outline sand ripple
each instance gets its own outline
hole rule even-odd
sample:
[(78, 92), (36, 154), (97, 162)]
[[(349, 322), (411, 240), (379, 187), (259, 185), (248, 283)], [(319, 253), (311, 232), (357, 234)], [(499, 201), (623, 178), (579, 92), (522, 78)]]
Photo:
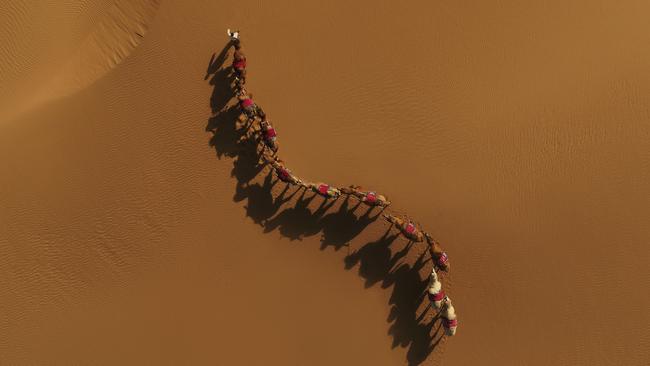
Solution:
[(160, 5), (160, 0), (113, 0), (96, 0), (92, 1), (74, 1), (61, 4), (42, 2), (10, 2), (0, 5), (0, 39), (7, 40), (0, 44), (0, 58), (11, 61), (0, 64), (0, 117), (10, 118), (47, 101), (69, 95), (90, 85), (119, 64), (141, 43)]

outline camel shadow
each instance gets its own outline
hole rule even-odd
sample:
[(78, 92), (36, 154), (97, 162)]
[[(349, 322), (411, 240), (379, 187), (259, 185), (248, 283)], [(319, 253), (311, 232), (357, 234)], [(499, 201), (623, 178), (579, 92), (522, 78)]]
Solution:
[[(429, 322), (425, 324), (425, 317), (429, 308), (425, 294), (428, 280), (421, 277), (420, 272), (425, 265), (427, 261), (422, 254), (414, 261), (407, 256), (414, 245), (410, 242), (401, 248), (394, 248), (400, 245), (394, 241), (400, 236), (396, 234), (390, 235), (390, 227), (381, 238), (375, 241), (367, 243), (349, 254), (345, 259), (345, 267), (348, 271), (358, 267), (358, 275), (365, 279), (365, 287), (369, 288), (378, 284), (385, 289), (391, 289), (391, 295), (389, 301), (391, 308), (387, 321), (390, 325), (388, 333), (393, 337), (393, 348), (398, 346), (408, 347), (407, 360), (409, 365), (419, 365), (425, 360), (437, 346), (442, 338), (440, 322), (437, 315)], [(418, 309), (422, 308), (426, 309), (418, 315)]]
[(280, 179), (273, 179), (272, 171), (268, 171), (264, 180), (261, 185), (259, 183), (249, 184), (238, 184), (234, 200), (238, 202), (247, 199), (247, 203), (244, 207), (246, 211), (246, 215), (259, 225), (265, 228), (268, 219), (277, 214), (281, 207), (293, 199), (301, 189), (292, 188), (288, 183), (275, 198), (272, 191)]
[[(244, 202), (245, 215), (262, 228), (265, 233), (276, 231), (291, 241), (300, 240), (320, 234), (320, 250), (350, 248), (350, 243), (380, 216), (382, 210), (378, 208), (359, 209), (362, 203), (355, 198), (326, 199), (304, 188), (290, 185), (278, 180), (269, 167), (261, 163), (258, 141), (252, 134), (248, 125), (239, 121), (240, 113), (234, 100), (233, 71), (230, 66), (224, 66), (232, 43), (227, 43), (218, 55), (212, 54), (204, 79), (214, 86), (209, 100), (212, 112), (205, 129), (212, 133), (209, 144), (215, 151), (218, 159), (225, 157), (231, 159), (233, 164), (231, 175), (236, 180), (233, 201)], [(358, 273), (365, 281), (366, 289), (381, 283), (381, 288), (390, 290), (390, 312), (387, 320), (394, 347), (408, 347), (407, 360), (409, 365), (418, 365), (426, 359), (441, 341), (442, 336), (433, 342), (441, 330), (437, 315), (428, 324), (424, 324), (426, 310), (418, 316), (418, 310), (427, 299), (424, 295), (428, 281), (420, 276), (420, 271), (427, 262), (422, 255), (414, 262), (408, 255), (413, 244), (398, 247), (405, 241), (397, 239), (399, 234), (390, 234), (390, 228), (379, 240), (363, 244), (345, 257), (344, 264), (346, 270), (358, 269)]]
[(322, 229), (321, 217), (336, 203), (334, 200), (322, 200), (320, 205), (312, 211), (309, 206), (317, 197), (313, 194), (308, 194), (307, 189), (301, 189), (301, 193), (297, 200), (293, 206), (285, 209), (274, 217), (267, 221), (264, 231), (266, 233), (278, 229), (281, 234), (291, 240), (301, 240), (306, 237), (312, 236), (318, 234)]
[(361, 201), (357, 200), (357, 204), (352, 207), (349, 206), (350, 196), (346, 196), (343, 202), (337, 211), (329, 214), (322, 218), (323, 228), (323, 234), (321, 238), (321, 249), (331, 246), (336, 250), (338, 250), (359, 235), (363, 230), (380, 216), (382, 210), (377, 209), (377, 214), (370, 216), (371, 212), (375, 210), (370, 206), (363, 215), (358, 216), (354, 213), (361, 204)]

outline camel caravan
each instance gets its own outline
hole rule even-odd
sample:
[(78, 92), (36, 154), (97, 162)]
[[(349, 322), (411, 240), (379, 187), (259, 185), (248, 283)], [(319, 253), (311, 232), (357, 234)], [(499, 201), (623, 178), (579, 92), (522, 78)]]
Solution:
[[(261, 107), (253, 101), (253, 94), (248, 91), (245, 86), (247, 78), (247, 60), (243, 51), (239, 31), (232, 31), (228, 28), (227, 33), (235, 50), (233, 55), (232, 70), (234, 78), (235, 97), (237, 98), (240, 112), (239, 121), (245, 123), (246, 129), (251, 129), (263, 164), (269, 165), (279, 181), (310, 191), (326, 200), (336, 200), (343, 195), (353, 198), (368, 206), (370, 210), (377, 208), (383, 211), (388, 209), (391, 203), (386, 196), (371, 190), (367, 190), (357, 185), (351, 185), (344, 187), (337, 187), (321, 182), (307, 182), (295, 175), (278, 156), (279, 145), (276, 130)], [(445, 335), (450, 336), (455, 335), (458, 322), (456, 314), (450, 298), (445, 292), (439, 274), (449, 272), (450, 267), (448, 255), (429, 233), (425, 232), (414, 222), (407, 217), (401, 217), (386, 212), (382, 217), (395, 228), (411, 243), (421, 243), (427, 247), (427, 251), (432, 261), (432, 267), (426, 292), (432, 308), (436, 310), (438, 315), (441, 320)]]

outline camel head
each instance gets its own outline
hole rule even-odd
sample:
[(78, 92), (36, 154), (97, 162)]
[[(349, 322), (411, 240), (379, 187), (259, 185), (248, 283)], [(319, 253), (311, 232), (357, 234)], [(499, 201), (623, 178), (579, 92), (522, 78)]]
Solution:
[(435, 265), (432, 269), (430, 277), (433, 279), (435, 279), (437, 282), (438, 278), (437, 273), (435, 269)]
[(448, 307), (451, 307), (452, 305), (451, 299), (447, 296), (445, 296), (442, 301), (443, 301), (443, 304)]
[(394, 223), (394, 217), (392, 215), (388, 214), (382, 214), (382, 215), (385, 219), (391, 223)]

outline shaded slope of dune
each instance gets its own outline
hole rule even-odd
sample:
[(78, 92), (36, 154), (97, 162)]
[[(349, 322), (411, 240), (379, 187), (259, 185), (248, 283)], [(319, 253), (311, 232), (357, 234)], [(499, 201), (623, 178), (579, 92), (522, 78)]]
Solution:
[(5, 120), (23, 111), (33, 108), (46, 101), (66, 96), (88, 86), (117, 65), (134, 50), (142, 40), (159, 6), (159, 0), (92, 0), (88, 1), (4, 2), (0, 6), (0, 39), (4, 40), (0, 48), (0, 57), (5, 60), (0, 67), (0, 118)]

